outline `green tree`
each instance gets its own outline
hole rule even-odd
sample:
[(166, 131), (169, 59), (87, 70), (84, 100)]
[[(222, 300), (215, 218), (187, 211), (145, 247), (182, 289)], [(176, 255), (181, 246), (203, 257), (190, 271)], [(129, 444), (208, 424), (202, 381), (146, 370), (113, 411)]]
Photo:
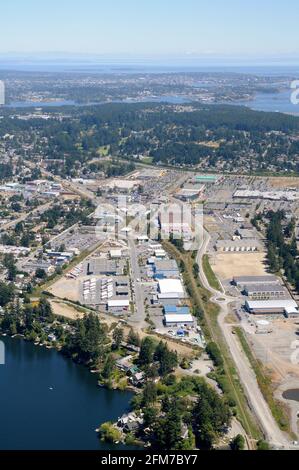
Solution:
[(260, 451), (266, 451), (270, 450), (270, 448), (269, 444), (265, 441), (263, 440), (259, 440), (257, 443), (257, 450)]
[(230, 445), (231, 449), (231, 450), (238, 451), (244, 450), (245, 448), (245, 440), (243, 436), (239, 434), (231, 441)]
[(224, 427), (229, 425), (231, 418), (230, 410), (228, 405), (225, 400), (218, 396), (218, 394), (206, 384), (201, 384), (199, 391), (199, 398), (193, 410), (193, 428), (197, 443), (200, 448), (208, 449), (212, 448), (214, 443), (221, 434)]
[(115, 360), (112, 354), (108, 354), (106, 358), (104, 366), (102, 371), (102, 375), (104, 379), (110, 379), (111, 375), (112, 376), (114, 368), (115, 368)]
[(12, 285), (8, 285), (5, 283), (0, 281), (0, 306), (3, 307), (7, 305), (13, 298), (14, 292), (13, 286)]
[(127, 343), (134, 346), (139, 347), (141, 343), (139, 335), (133, 331), (133, 329), (132, 328), (129, 332), (127, 339)]
[(138, 362), (140, 366), (143, 366), (148, 365), (153, 362), (153, 358), (155, 349), (155, 342), (149, 337), (147, 337), (142, 340), (141, 345)]
[(153, 382), (149, 381), (150, 382), (147, 382), (143, 390), (142, 398), (144, 406), (151, 405), (156, 402), (157, 396), (157, 388), (155, 384)]
[(177, 404), (176, 400), (173, 400), (170, 405), (169, 409), (165, 417), (157, 419), (153, 429), (154, 439), (153, 443), (153, 447), (162, 450), (177, 450), (181, 449), (182, 445), (182, 421), (180, 413)]
[(154, 356), (154, 360), (159, 362), (160, 364), (159, 371), (160, 375), (165, 376), (171, 372), (176, 366), (177, 368), (178, 362), (177, 353), (168, 349), (167, 343), (163, 343), (162, 340), (158, 345), (155, 351)]
[(44, 279), (48, 276), (47, 275), (44, 269), (38, 268), (35, 273), (35, 277), (38, 279)]
[(117, 350), (120, 346), (124, 339), (124, 330), (120, 328), (115, 328), (113, 332), (113, 338), (114, 344)]

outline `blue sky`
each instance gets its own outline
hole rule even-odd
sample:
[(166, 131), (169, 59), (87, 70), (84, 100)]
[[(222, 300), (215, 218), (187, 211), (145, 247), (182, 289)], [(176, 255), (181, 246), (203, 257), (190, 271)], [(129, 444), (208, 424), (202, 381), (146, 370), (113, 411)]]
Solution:
[(50, 0), (8, 0), (1, 3), (0, 53), (21, 52), (29, 53), (46, 51), (133, 56), (162, 55), (191, 57), (195, 56), (216, 57), (220, 56), (249, 57), (264, 57), (299, 56), (299, 15), (298, 0)]

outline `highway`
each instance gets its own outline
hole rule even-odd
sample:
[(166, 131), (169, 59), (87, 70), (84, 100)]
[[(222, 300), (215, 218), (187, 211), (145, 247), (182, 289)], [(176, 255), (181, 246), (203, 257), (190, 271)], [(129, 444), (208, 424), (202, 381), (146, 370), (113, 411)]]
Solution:
[(232, 334), (232, 326), (225, 321), (230, 309), (230, 304), (236, 300), (236, 299), (214, 289), (210, 286), (203, 269), (202, 259), (207, 250), (210, 239), (209, 233), (205, 229), (202, 242), (197, 255), (197, 261), (200, 269), (199, 272), (200, 281), (205, 288), (211, 292), (212, 296), (211, 301), (220, 306), (220, 313), (218, 317), (218, 322), (236, 367), (243, 387), (252, 410), (257, 418), (266, 439), (271, 445), (277, 449), (289, 449), (296, 448), (287, 437), (279, 428), (260, 389), (254, 372), (245, 353), (236, 336)]

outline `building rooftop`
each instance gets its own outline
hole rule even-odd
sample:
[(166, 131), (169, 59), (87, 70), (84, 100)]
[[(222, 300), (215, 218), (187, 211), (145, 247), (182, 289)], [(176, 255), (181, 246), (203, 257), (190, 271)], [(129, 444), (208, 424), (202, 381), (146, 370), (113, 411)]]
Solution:
[(180, 307), (175, 305), (166, 305), (165, 304), (164, 309), (165, 314), (189, 314), (190, 312), (190, 310), (188, 306), (184, 306)]
[(261, 246), (261, 245), (260, 241), (254, 238), (252, 239), (248, 239), (238, 240), (240, 239), (232, 240), (218, 240), (216, 243), (218, 247), (229, 247), (234, 246), (238, 247), (257, 246)]
[(242, 239), (251, 239), (255, 238), (255, 234), (254, 230), (248, 229), (239, 229), (238, 228), (237, 233)]
[(197, 181), (199, 181), (216, 182), (219, 178), (219, 176), (218, 175), (214, 175), (207, 174), (203, 175), (196, 175), (194, 179)]
[(163, 280), (159, 280), (159, 290), (161, 294), (169, 294), (173, 293), (184, 294), (184, 289), (182, 283), (179, 279), (161, 279)]
[(191, 314), (167, 314), (166, 313), (165, 318), (166, 323), (193, 323), (194, 321), (194, 320)]
[(156, 270), (166, 271), (169, 270), (178, 270), (178, 268), (177, 264), (175, 260), (156, 260), (155, 263)]
[(278, 278), (276, 276), (272, 275), (265, 275), (263, 276), (238, 276), (233, 278), (233, 282), (237, 284), (241, 284), (248, 287), (251, 284), (278, 284), (279, 282)]
[(281, 285), (277, 282), (276, 283), (262, 284), (263, 283), (251, 284), (245, 286), (245, 290), (248, 292), (284, 292), (288, 295), (288, 291)]
[(280, 308), (285, 310), (299, 313), (299, 309), (297, 304), (294, 300), (290, 299), (282, 299), (280, 300), (274, 300), (254, 301), (246, 300), (246, 304), (250, 310), (267, 309), (278, 309)]
[(119, 300), (109, 300), (108, 303), (108, 308), (119, 307), (129, 307), (129, 300), (123, 299)]

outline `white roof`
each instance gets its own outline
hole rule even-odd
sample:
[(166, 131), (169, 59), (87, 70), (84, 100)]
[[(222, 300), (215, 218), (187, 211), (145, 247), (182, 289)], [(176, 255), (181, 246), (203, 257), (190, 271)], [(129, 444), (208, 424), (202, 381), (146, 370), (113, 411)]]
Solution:
[(193, 323), (193, 318), (191, 314), (167, 314), (166, 313), (165, 318), (166, 323)]
[(184, 294), (176, 293), (166, 293), (164, 294), (158, 294), (158, 299), (160, 300), (177, 299), (182, 299), (184, 296)]
[(262, 326), (266, 326), (270, 325), (270, 322), (266, 320), (260, 320), (255, 323)]
[(121, 257), (122, 255), (122, 250), (120, 249), (111, 249), (110, 251), (110, 255), (113, 257)]
[(252, 301), (246, 300), (246, 303), (249, 309), (260, 309), (283, 308), (288, 311), (290, 310), (299, 312), (298, 306), (296, 302), (294, 300), (290, 299), (284, 299), (280, 300), (274, 300), (256, 301)]
[(166, 256), (166, 252), (162, 249), (157, 249), (159, 250), (155, 250), (155, 255), (157, 256), (161, 256), (159, 257), (163, 256)]
[(171, 293), (184, 294), (184, 289), (182, 283), (179, 279), (162, 279), (164, 280), (159, 280), (159, 290), (161, 294), (169, 294)]
[(118, 307), (129, 307), (129, 300), (111, 300), (109, 301), (108, 302), (108, 306), (109, 308)]

